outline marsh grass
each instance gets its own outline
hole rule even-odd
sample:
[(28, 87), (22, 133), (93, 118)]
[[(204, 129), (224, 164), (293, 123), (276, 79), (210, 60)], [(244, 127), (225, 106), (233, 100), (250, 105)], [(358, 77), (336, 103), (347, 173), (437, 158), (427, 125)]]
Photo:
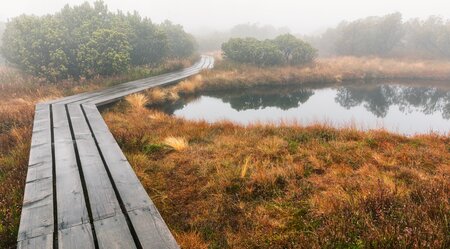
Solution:
[(177, 151), (179, 151), (186, 150), (188, 147), (188, 143), (186, 139), (181, 137), (177, 137), (169, 136), (164, 139), (163, 143), (168, 146), (172, 148)]
[[(381, 131), (361, 132), (351, 128), (335, 129), (321, 125), (303, 127), (293, 124), (240, 126), (229, 122), (209, 123), (188, 121), (171, 117), (159, 112), (122, 105), (121, 111), (107, 112), (104, 117), (140, 179), (183, 248), (311, 248), (326, 247), (357, 248), (361, 247), (384, 248), (448, 248), (450, 244), (448, 220), (449, 208), (450, 138), (431, 134), (409, 138)], [(156, 69), (152, 68), (134, 69), (127, 74), (106, 78), (71, 80), (50, 84), (9, 67), (0, 67), (0, 248), (14, 248), (20, 219), (35, 103), (77, 93), (99, 89), (118, 83), (165, 72), (182, 67), (183, 63), (169, 62)], [(262, 84), (310, 83), (314, 84), (377, 78), (449, 79), (450, 66), (448, 62), (419, 62), (378, 59), (337, 58), (318, 61), (315, 65), (295, 68), (260, 68), (216, 62), (217, 69), (203, 73), (201, 77), (194, 77), (179, 85), (151, 91), (161, 91), (147, 97), (151, 103), (175, 100), (181, 95), (194, 93), (198, 91), (249, 87)], [(163, 143), (167, 137), (184, 138), (183, 144), (188, 146), (186, 150), (175, 150)]]
[[(114, 135), (182, 248), (403, 248), (445, 248), (449, 246), (448, 224), (450, 185), (450, 137), (431, 134), (406, 137), (382, 131), (361, 132), (353, 128), (334, 129), (326, 125), (315, 125), (304, 127), (294, 124), (241, 126), (228, 122), (209, 123), (189, 121), (161, 114), (147, 109), (135, 116), (136, 111), (126, 110), (105, 112), (104, 117)], [(185, 138), (189, 143), (188, 151), (171, 151), (164, 148), (165, 140), (169, 136)], [(165, 117), (160, 119), (151, 118), (160, 115)]]
[(433, 60), (427, 61), (422, 61), (381, 58), (361, 57), (339, 57), (335, 58), (330, 58), (318, 59), (315, 63), (299, 67), (268, 67), (264, 68), (247, 65), (239, 65), (226, 61), (217, 61), (215, 71), (203, 73), (203, 89), (210, 90), (230, 88), (236, 88), (251, 87), (256, 85), (287, 84), (309, 84), (332, 83), (340, 83), (346, 81), (361, 81), (390, 79), (409, 80), (431, 80), (442, 81), (450, 79), (450, 62)]
[(132, 108), (139, 109), (146, 108), (144, 107), (148, 104), (149, 100), (147, 96), (143, 94), (133, 94), (126, 97), (125, 98), (126, 101), (130, 104)]

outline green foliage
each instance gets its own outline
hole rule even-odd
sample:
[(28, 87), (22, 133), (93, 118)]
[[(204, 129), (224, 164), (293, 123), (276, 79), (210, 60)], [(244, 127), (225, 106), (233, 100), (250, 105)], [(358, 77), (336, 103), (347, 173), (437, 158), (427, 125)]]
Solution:
[(380, 17), (371, 17), (359, 20), (349, 23), (342, 23), (338, 28), (339, 34), (335, 42), (335, 48), (337, 53), (341, 55), (354, 55), (358, 56), (365, 55), (385, 55), (392, 51), (395, 46), (399, 44), (403, 36), (402, 17), (400, 13), (396, 13)]
[(191, 56), (196, 50), (191, 36), (185, 32), (181, 26), (169, 24), (155, 25), (149, 19), (140, 17), (138, 13), (128, 14), (110, 12), (105, 4), (101, 1), (97, 1), (92, 5), (86, 3), (72, 7), (67, 5), (58, 13), (41, 17), (24, 15), (14, 18), (6, 24), (1, 51), (5, 59), (32, 74), (53, 81), (67, 78), (92, 77), (96, 75), (112, 75), (124, 72), (132, 65), (152, 65), (160, 63), (169, 58), (185, 58)]
[(49, 16), (39, 17), (22, 15), (7, 23), (3, 38), (2, 51), (5, 58), (10, 62), (18, 65), (27, 72), (38, 76), (55, 80), (67, 77), (68, 69), (68, 58), (66, 52), (62, 49), (65, 43), (65, 39), (63, 37), (62, 28), (57, 24), (56, 20)]
[[(5, 28), (5, 23), (0, 21), (0, 48), (2, 45), (2, 38)], [(0, 63), (3, 63), (4, 61), (3, 57), (1, 56), (1, 52), (0, 55)]]
[(241, 63), (249, 63), (263, 66), (284, 65), (288, 64), (291, 65), (297, 65), (312, 62), (316, 56), (316, 50), (311, 45), (289, 34), (276, 37), (273, 41), (268, 39), (261, 41), (254, 38), (233, 38), (222, 44), (222, 49), (225, 57), (231, 60)]
[(197, 45), (193, 36), (189, 34), (184, 31), (182, 25), (175, 25), (167, 20), (160, 25), (161, 30), (167, 35), (168, 43), (168, 58), (186, 58), (190, 56), (195, 52)]
[(284, 63), (294, 65), (301, 64), (313, 61), (316, 56), (316, 50), (309, 44), (301, 40), (290, 34), (284, 34), (286, 35), (281, 35), (275, 38), (274, 41), (276, 45), (283, 55), (283, 59)]
[(130, 39), (130, 43), (132, 47), (131, 56), (131, 61), (133, 65), (154, 65), (162, 62), (167, 57), (169, 50), (169, 46), (167, 36), (167, 34), (156, 25), (152, 23), (150, 19), (141, 17), (136, 11), (132, 14), (124, 15), (120, 15), (120, 18), (124, 19), (128, 29)]
[(319, 48), (320, 54), (324, 56), (337, 55), (367, 56), (413, 57), (416, 58), (450, 58), (450, 21), (438, 17), (432, 16), (425, 20), (417, 19), (402, 21), (402, 17), (400, 13), (395, 13), (380, 17), (370, 17), (350, 22), (343, 22), (335, 28), (329, 29), (319, 37), (307, 37), (306, 40), (310, 41), (315, 47)]
[(409, 21), (405, 24), (406, 35), (405, 36), (405, 49), (409, 51), (414, 51), (415, 54), (421, 57), (442, 58), (450, 58), (450, 20), (445, 21), (439, 17), (432, 16), (425, 20), (414, 19)]
[(130, 62), (130, 52), (131, 48), (125, 35), (116, 31), (107, 29), (99, 29), (93, 33), (91, 38), (87, 43), (80, 46), (77, 59), (80, 64), (82, 74), (86, 76), (101, 75), (112, 75), (126, 71)]

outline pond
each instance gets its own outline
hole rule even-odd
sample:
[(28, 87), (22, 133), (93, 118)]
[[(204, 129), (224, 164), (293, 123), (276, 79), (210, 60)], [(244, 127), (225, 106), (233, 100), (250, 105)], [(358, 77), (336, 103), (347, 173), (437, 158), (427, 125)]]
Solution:
[(450, 133), (450, 83), (442, 83), (438, 85), (413, 83), (403, 84), (389, 82), (391, 83), (357, 83), (315, 88), (298, 86), (282, 87), (260, 87), (243, 90), (220, 91), (203, 93), (196, 96), (184, 97), (175, 103), (166, 105), (162, 108), (166, 113), (192, 120), (205, 120), (211, 122), (226, 120), (242, 124), (259, 123), (293, 123), (304, 125), (323, 123), (337, 127), (351, 126), (363, 130), (382, 128), (394, 132), (407, 135), (434, 132), (446, 135)]

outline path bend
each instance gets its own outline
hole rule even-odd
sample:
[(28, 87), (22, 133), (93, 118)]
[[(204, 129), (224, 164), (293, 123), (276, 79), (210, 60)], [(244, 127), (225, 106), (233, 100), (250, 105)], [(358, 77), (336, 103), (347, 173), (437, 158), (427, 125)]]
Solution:
[(202, 56), (200, 60), (192, 66), (179, 71), (121, 84), (102, 90), (70, 96), (36, 105), (29, 162), (17, 244), (18, 248), (129, 248), (179, 248), (163, 219), (143, 187), (107, 126), (97, 108), (134, 93), (150, 88), (175, 82), (213, 67), (214, 59), (209, 56)]

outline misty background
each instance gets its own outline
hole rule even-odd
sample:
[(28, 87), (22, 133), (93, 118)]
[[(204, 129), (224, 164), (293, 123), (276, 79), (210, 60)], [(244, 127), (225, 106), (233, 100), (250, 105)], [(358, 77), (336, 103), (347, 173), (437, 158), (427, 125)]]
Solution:
[[(406, 19), (417, 17), (425, 18), (431, 15), (450, 17), (450, 5), (448, 1), (442, 0), (417, 1), (399, 0), (382, 0), (372, 1), (352, 0), (330, 1), (325, 0), (307, 1), (285, 0), (230, 0), (226, 1), (218, 0), (191, 0), (187, 1), (169, 0), (148, 1), (130, 0), (126, 1), (118, 0), (104, 0), (111, 11), (120, 10), (125, 12), (137, 10), (143, 16), (149, 17), (155, 22), (161, 22), (168, 19), (175, 23), (182, 24), (187, 31), (195, 34), (214, 31), (225, 31), (238, 24), (249, 23), (269, 24), (278, 27), (288, 27), (293, 33), (308, 34), (319, 33), (343, 20), (350, 21), (369, 16), (378, 16), (396, 12), (401, 12)], [(83, 0), (42, 0), (38, 1), (26, 0), (4, 0), (1, 5), (0, 12), (0, 21), (6, 21), (10, 18), (23, 14), (31, 14), (42, 15), (56, 12), (62, 8), (65, 4), (78, 5), (86, 1)]]
[[(214, 0), (208, 1), (199, 0), (183, 1), (168, 0), (160, 1), (137, 1), (103, 0), (111, 12), (120, 11), (124, 13), (136, 11), (143, 17), (148, 17), (153, 23), (161, 23), (167, 20), (180, 25), (196, 39), (197, 47), (200, 52), (220, 50), (222, 43), (231, 38), (253, 37), (261, 40), (274, 38), (283, 34), (290, 33), (310, 43), (318, 50), (320, 56), (347, 55), (363, 56), (368, 55), (391, 55), (400, 56), (407, 53), (411, 57), (434, 57), (445, 54), (447, 40), (444, 36), (450, 33), (448, 18), (450, 14), (450, 4), (446, 1), (437, 0), (421, 1), (393, 0), (364, 1), (352, 0), (332, 1), (254, 0), (241, 1), (237, 0), (223, 1)], [(0, 37), (5, 29), (5, 23), (22, 14), (39, 16), (56, 13), (67, 4), (73, 6), (86, 2), (93, 3), (95, 0), (45, 0), (41, 1), (17, 0), (3, 3), (0, 12)], [(379, 46), (382, 42), (391, 40), (392, 33), (398, 33), (394, 47)], [(360, 42), (365, 47), (361, 49)], [(389, 53), (379, 52), (389, 50)], [(0, 63), (5, 61), (0, 57)], [(349, 36), (354, 38), (346, 40)]]

